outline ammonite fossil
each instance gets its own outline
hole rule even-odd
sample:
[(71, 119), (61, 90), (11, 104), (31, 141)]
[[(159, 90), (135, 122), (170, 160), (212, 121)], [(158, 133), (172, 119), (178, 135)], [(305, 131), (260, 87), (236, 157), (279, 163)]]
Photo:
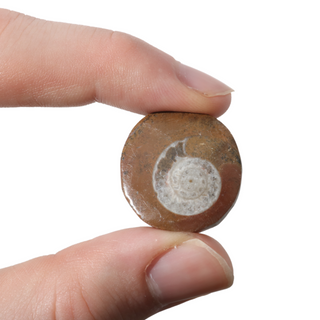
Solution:
[(231, 134), (223, 124), (211, 116), (200, 114), (167, 112), (151, 114), (145, 117), (134, 127), (127, 140), (122, 153), (121, 166), (122, 187), (125, 196), (131, 206), (142, 220), (154, 227), (167, 230), (197, 232), (210, 228), (220, 223), (234, 205), (239, 192), (241, 180), (241, 160), (236, 144)]

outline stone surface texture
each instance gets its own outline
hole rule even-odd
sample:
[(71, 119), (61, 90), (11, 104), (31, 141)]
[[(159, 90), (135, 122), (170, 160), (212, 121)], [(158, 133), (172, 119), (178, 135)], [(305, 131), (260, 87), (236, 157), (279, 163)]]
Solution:
[(126, 198), (133, 209), (141, 219), (150, 225), (157, 228), (174, 231), (200, 232), (216, 225), (221, 222), (233, 206), (237, 198), (240, 188), (242, 167), (239, 152), (233, 137), (226, 127), (218, 120), (208, 115), (185, 113), (166, 112), (151, 114), (145, 117), (134, 127), (127, 140), (123, 150), (121, 161), (121, 170), (122, 188)]

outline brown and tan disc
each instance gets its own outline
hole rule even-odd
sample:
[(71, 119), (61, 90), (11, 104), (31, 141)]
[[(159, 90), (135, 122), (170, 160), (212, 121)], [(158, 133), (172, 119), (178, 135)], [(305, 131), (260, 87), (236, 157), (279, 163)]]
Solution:
[(221, 222), (233, 206), (237, 198), (240, 188), (242, 167), (238, 148), (230, 132), (221, 122), (209, 115), (186, 113), (165, 112), (152, 114), (145, 117), (134, 127), (125, 144), (121, 159), (121, 170), (122, 188), (125, 196), (132, 208), (142, 220), (154, 227), (167, 230), (178, 231), (199, 232), (212, 227)]

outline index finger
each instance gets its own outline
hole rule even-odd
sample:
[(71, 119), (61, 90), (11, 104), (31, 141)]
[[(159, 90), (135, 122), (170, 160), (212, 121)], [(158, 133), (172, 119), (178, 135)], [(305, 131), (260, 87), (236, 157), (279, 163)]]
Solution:
[(231, 88), (210, 76), (177, 62), (174, 58), (155, 48), (141, 40), (126, 34), (103, 29), (46, 21), (37, 19), (14, 12), (0, 9), (0, 63), (1, 67), (0, 78), (0, 106), (14, 107), (19, 106), (79, 106), (97, 101), (142, 114), (146, 114), (159, 111), (179, 111), (205, 113), (218, 117), (226, 111), (231, 101)]

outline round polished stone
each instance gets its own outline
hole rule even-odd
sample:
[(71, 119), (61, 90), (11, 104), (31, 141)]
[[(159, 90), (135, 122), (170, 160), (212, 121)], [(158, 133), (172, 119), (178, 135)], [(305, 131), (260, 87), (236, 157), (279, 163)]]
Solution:
[(212, 227), (221, 222), (233, 206), (238, 196), (241, 180), (241, 161), (237, 146), (230, 132), (221, 122), (209, 115), (186, 113), (165, 112), (152, 114), (145, 117), (134, 127), (127, 140), (124, 147), (121, 160), (121, 168), (122, 188), (125, 196), (132, 208), (142, 220), (154, 227), (167, 230), (176, 231), (198, 232)]

